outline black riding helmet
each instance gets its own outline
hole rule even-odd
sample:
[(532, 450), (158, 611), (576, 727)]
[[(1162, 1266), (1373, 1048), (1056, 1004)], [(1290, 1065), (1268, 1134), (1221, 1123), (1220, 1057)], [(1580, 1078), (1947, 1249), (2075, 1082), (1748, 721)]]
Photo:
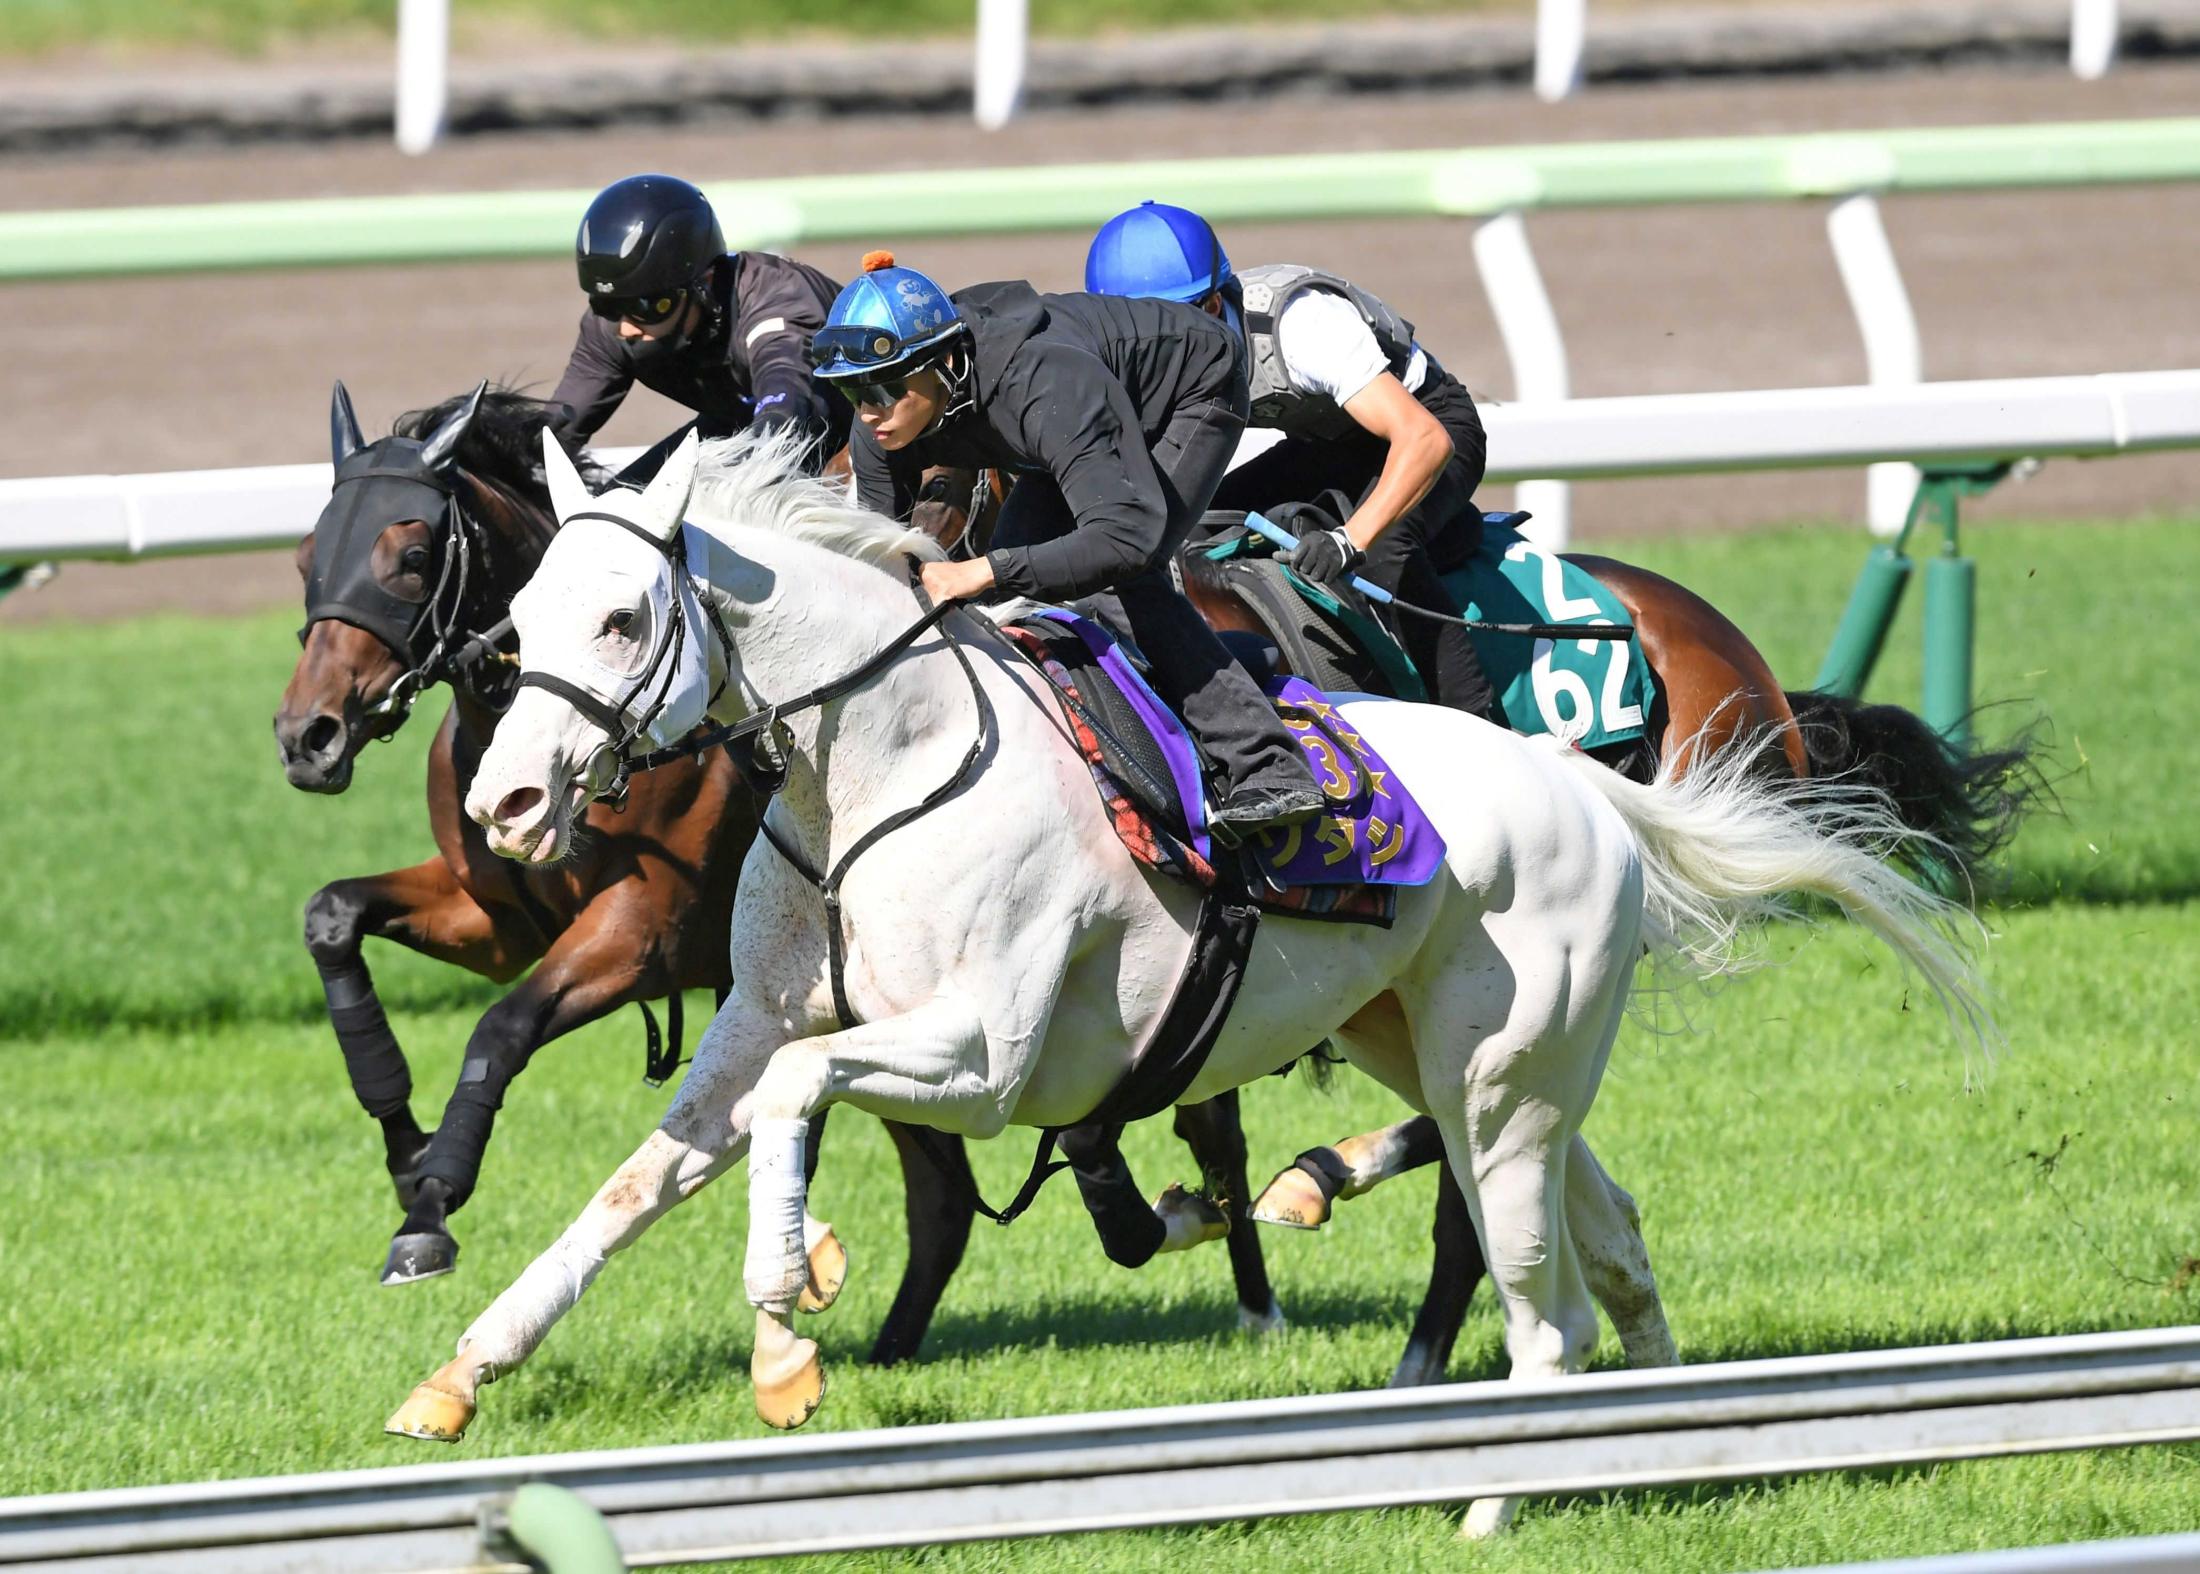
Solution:
[(690, 183), (658, 173), (625, 178), (605, 188), (587, 207), (575, 241), (578, 279), (593, 311), (606, 318), (631, 317), (644, 323), (660, 321), (678, 309), (725, 250), (721, 226), (703, 193)]

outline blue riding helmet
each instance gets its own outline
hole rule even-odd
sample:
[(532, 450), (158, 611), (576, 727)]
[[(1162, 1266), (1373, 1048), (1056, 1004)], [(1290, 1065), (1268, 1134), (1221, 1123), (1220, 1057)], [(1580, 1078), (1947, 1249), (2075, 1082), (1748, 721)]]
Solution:
[(967, 331), (956, 307), (936, 282), (918, 271), (894, 265), (891, 252), (873, 252), (864, 257), (864, 271), (843, 288), (810, 344), (810, 361), (824, 379), (872, 383), (903, 376), (935, 361)]
[(1110, 219), (1094, 237), (1086, 261), (1085, 288), (1090, 293), (1196, 303), (1233, 280), (1230, 262), (1210, 223), (1188, 209), (1149, 200)]

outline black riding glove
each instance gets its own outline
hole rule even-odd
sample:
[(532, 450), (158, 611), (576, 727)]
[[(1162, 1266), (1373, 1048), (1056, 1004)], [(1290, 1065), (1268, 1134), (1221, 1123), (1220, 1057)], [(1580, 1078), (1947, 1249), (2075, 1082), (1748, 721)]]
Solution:
[(1303, 578), (1316, 583), (1342, 584), (1364, 563), (1366, 554), (1351, 541), (1341, 528), (1309, 530), (1299, 536), (1297, 546), (1285, 556), (1285, 563)]

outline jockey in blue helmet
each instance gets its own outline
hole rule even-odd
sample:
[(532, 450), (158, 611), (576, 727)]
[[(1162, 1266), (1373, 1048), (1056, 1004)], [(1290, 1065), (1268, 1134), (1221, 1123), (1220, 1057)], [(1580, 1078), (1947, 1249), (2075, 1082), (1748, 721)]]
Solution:
[(924, 589), (938, 601), (996, 592), (1058, 602), (1091, 596), (1146, 656), (1156, 690), (1177, 708), (1216, 767), (1211, 825), (1236, 836), (1310, 817), (1324, 804), (1304, 756), (1248, 674), (1236, 664), (1168, 577), (1173, 553), (1198, 522), (1244, 426), (1244, 350), (1231, 330), (1185, 305), (1087, 294), (1039, 294), (1022, 280), (973, 286), (948, 296), (928, 277), (873, 252), (812, 337), (811, 364), (856, 407), (849, 458), (862, 504), (894, 518), (909, 518), (926, 467), (993, 468), (1018, 475), (983, 558), (923, 565)]
[[(1438, 568), (1463, 561), (1480, 541), (1480, 511), (1472, 496), (1483, 475), (1486, 450), (1481, 424), (1468, 391), (1415, 341), (1413, 327), (1380, 299), (1339, 277), (1296, 265), (1271, 265), (1235, 272), (1209, 222), (1191, 210), (1150, 201), (1116, 216), (1101, 228), (1087, 253), (1086, 288), (1094, 293), (1154, 297), (1193, 304), (1241, 329), (1250, 354), (1250, 426), (1281, 429), (1285, 439), (1226, 476), (1214, 494), (1214, 508), (1268, 512), (1339, 488), (1356, 503), (1341, 529), (1307, 530), (1289, 561), (1309, 579), (1340, 581), (1356, 570), (1410, 604), (1458, 615)], [(1405, 616), (1397, 634), (1438, 700), (1502, 724), (1502, 711), (1469, 637), (1460, 626)]]

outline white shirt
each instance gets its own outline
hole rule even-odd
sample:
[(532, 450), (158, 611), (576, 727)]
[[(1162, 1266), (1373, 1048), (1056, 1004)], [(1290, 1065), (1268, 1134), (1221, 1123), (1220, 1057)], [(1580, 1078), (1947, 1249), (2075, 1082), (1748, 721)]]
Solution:
[[(1276, 323), (1275, 334), (1282, 363), (1295, 385), (1345, 405), (1389, 369), (1388, 361), (1369, 326), (1349, 299), (1325, 289), (1308, 287), (1290, 301)], [(1401, 381), (1409, 392), (1416, 391), (1427, 378), (1427, 356), (1416, 343)]]

